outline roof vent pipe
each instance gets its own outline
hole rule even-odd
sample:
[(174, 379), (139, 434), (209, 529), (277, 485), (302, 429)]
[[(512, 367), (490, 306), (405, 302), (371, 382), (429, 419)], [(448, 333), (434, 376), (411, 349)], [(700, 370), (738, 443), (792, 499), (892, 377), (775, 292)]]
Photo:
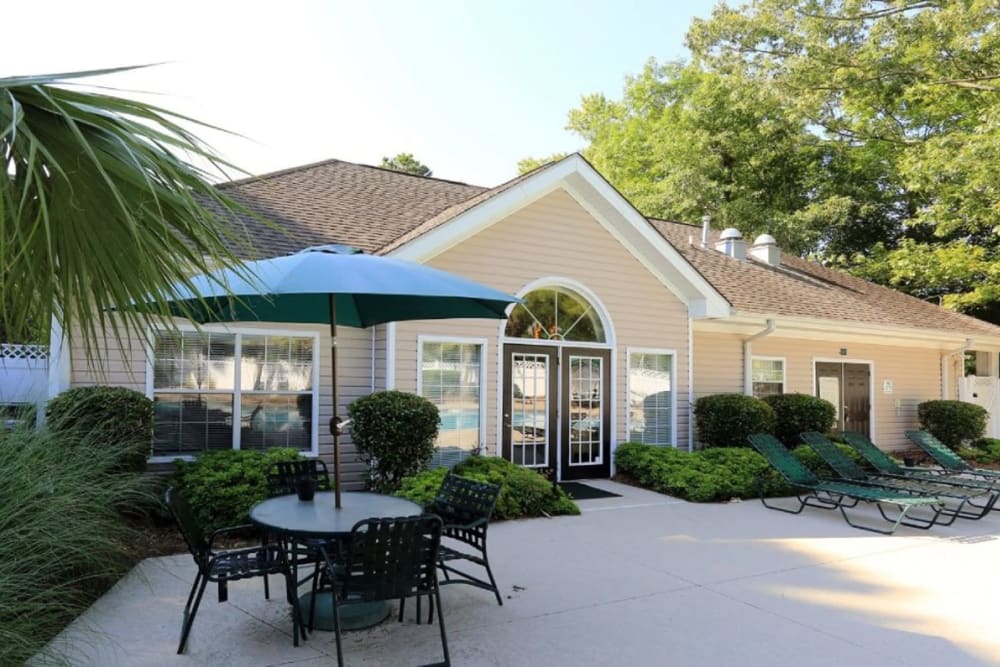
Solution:
[(780, 250), (774, 237), (768, 234), (760, 234), (754, 241), (750, 251), (751, 256), (757, 260), (770, 266), (777, 267), (781, 264)]
[(727, 228), (721, 233), (720, 238), (715, 245), (715, 249), (729, 256), (741, 261), (746, 259), (746, 244), (739, 230), (732, 228)]
[(702, 248), (709, 248), (710, 230), (711, 216), (705, 214), (702, 218), (702, 239), (701, 244)]

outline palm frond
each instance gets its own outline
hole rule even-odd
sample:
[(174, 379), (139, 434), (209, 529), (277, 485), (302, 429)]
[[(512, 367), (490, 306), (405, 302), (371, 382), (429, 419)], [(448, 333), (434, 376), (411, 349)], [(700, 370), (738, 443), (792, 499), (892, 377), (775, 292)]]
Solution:
[(145, 308), (142, 313), (119, 307), (147, 299), (149, 295), (176, 296), (172, 286), (190, 286), (189, 276), (223, 266), (239, 267), (239, 256), (251, 252), (239, 216), (251, 213), (209, 183), (209, 172), (191, 162), (200, 161), (222, 173), (235, 167), (221, 159), (188, 128), (217, 129), (153, 105), (100, 92), (64, 87), (64, 82), (133, 68), (119, 68), (67, 74), (0, 78), (0, 226), (0, 331), (13, 339), (30, 337), (53, 318), (80, 339), (89, 359), (97, 358), (104, 341), (112, 337), (121, 345), (134, 336), (146, 336), (152, 323), (171, 328), (167, 304)]

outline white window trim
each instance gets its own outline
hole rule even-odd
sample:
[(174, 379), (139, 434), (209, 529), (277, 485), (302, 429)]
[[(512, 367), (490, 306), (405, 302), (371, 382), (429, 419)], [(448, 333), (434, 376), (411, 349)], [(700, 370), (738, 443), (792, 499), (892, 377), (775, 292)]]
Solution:
[(751, 355), (751, 396), (752, 394), (754, 381), (752, 375), (752, 365), (754, 360), (769, 361), (782, 361), (782, 380), (781, 384), (782, 388), (782, 394), (787, 393), (787, 387), (788, 367), (786, 357), (777, 356), (755, 355)]
[(481, 349), (480, 355), (479, 410), (479, 453), (485, 453), (486, 447), (486, 416), (487, 395), (486, 358), (488, 346), (488, 339), (475, 337), (463, 337), (432, 335), (421, 335), (417, 335), (416, 384), (416, 393), (423, 397), (423, 378), (422, 367), (424, 343), (446, 343), (479, 345)]
[(678, 440), (677, 425), (677, 349), (659, 348), (627, 347), (626, 352), (626, 387), (625, 394), (627, 398), (624, 407), (626, 415), (626, 428), (625, 432), (626, 442), (631, 431), (631, 408), (630, 401), (631, 393), (629, 384), (630, 380), (631, 360), (633, 354), (652, 354), (667, 355), (671, 357), (670, 381), (671, 385), (671, 442), (660, 446), (671, 446), (676, 448)]
[[(312, 448), (308, 451), (301, 451), (302, 456), (319, 457), (319, 440), (320, 422), (318, 418), (320, 402), (319, 386), (321, 382), (320, 367), (321, 347), (320, 332), (302, 330), (240, 326), (236, 327), (223, 324), (207, 324), (201, 326), (200, 331), (208, 333), (218, 333), (237, 334), (235, 354), (240, 355), (242, 351), (242, 335), (286, 336), (313, 339), (313, 386), (312, 390), (313, 426), (310, 440)], [(146, 362), (146, 374), (145, 391), (148, 398), (154, 401), (154, 343), (156, 335), (162, 332), (170, 333), (169, 329), (157, 327), (149, 337), (145, 352)], [(170, 463), (177, 460), (193, 461), (196, 455), (185, 455), (153, 455), (146, 460), (150, 463)], [(242, 391), (240, 379), (241, 364), (235, 364), (234, 388), (232, 392), (234, 399), (234, 407), (242, 401)], [(234, 418), (232, 448), (236, 450), (240, 449), (240, 421)], [(199, 328), (189, 323), (177, 323), (176, 329), (181, 332), (199, 332)], [(180, 389), (171, 393), (231, 393), (218, 391), (206, 392)]]

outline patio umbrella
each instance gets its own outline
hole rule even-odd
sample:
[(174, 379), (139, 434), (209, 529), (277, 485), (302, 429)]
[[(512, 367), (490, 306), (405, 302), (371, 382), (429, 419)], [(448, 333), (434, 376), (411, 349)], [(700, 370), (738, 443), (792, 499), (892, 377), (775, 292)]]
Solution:
[[(290, 255), (245, 263), (240, 270), (226, 269), (195, 276), (188, 287), (175, 287), (176, 296), (168, 300), (171, 312), (201, 323), (250, 321), (329, 324), (331, 336), (333, 418), (329, 426), (334, 439), (335, 499), (337, 509), (341, 506), (339, 434), (337, 410), (337, 325), (364, 327), (394, 321), (454, 318), (506, 318), (506, 306), (520, 301), (515, 297), (444, 271), (389, 257), (369, 255), (349, 246), (324, 245), (312, 247)], [(142, 310), (142, 303), (130, 306)]]

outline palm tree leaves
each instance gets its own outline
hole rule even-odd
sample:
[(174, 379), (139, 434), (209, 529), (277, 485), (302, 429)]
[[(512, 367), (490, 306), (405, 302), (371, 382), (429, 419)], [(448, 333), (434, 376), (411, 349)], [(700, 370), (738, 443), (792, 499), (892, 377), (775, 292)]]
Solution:
[(208, 168), (222, 173), (232, 166), (221, 160), (187, 128), (211, 127), (146, 103), (64, 85), (81, 77), (106, 74), (131, 68), (0, 79), (0, 151), (4, 166), (0, 173), (0, 328), (12, 339), (37, 339), (52, 317), (67, 331), (71, 323), (90, 356), (110, 334), (119, 340), (146, 333), (151, 320), (170, 326), (167, 305), (147, 307), (144, 313), (112, 309), (148, 298), (149, 293), (172, 297), (172, 286), (188, 286), (188, 276), (235, 263), (250, 245), (235, 213), (250, 213), (210, 184)]

